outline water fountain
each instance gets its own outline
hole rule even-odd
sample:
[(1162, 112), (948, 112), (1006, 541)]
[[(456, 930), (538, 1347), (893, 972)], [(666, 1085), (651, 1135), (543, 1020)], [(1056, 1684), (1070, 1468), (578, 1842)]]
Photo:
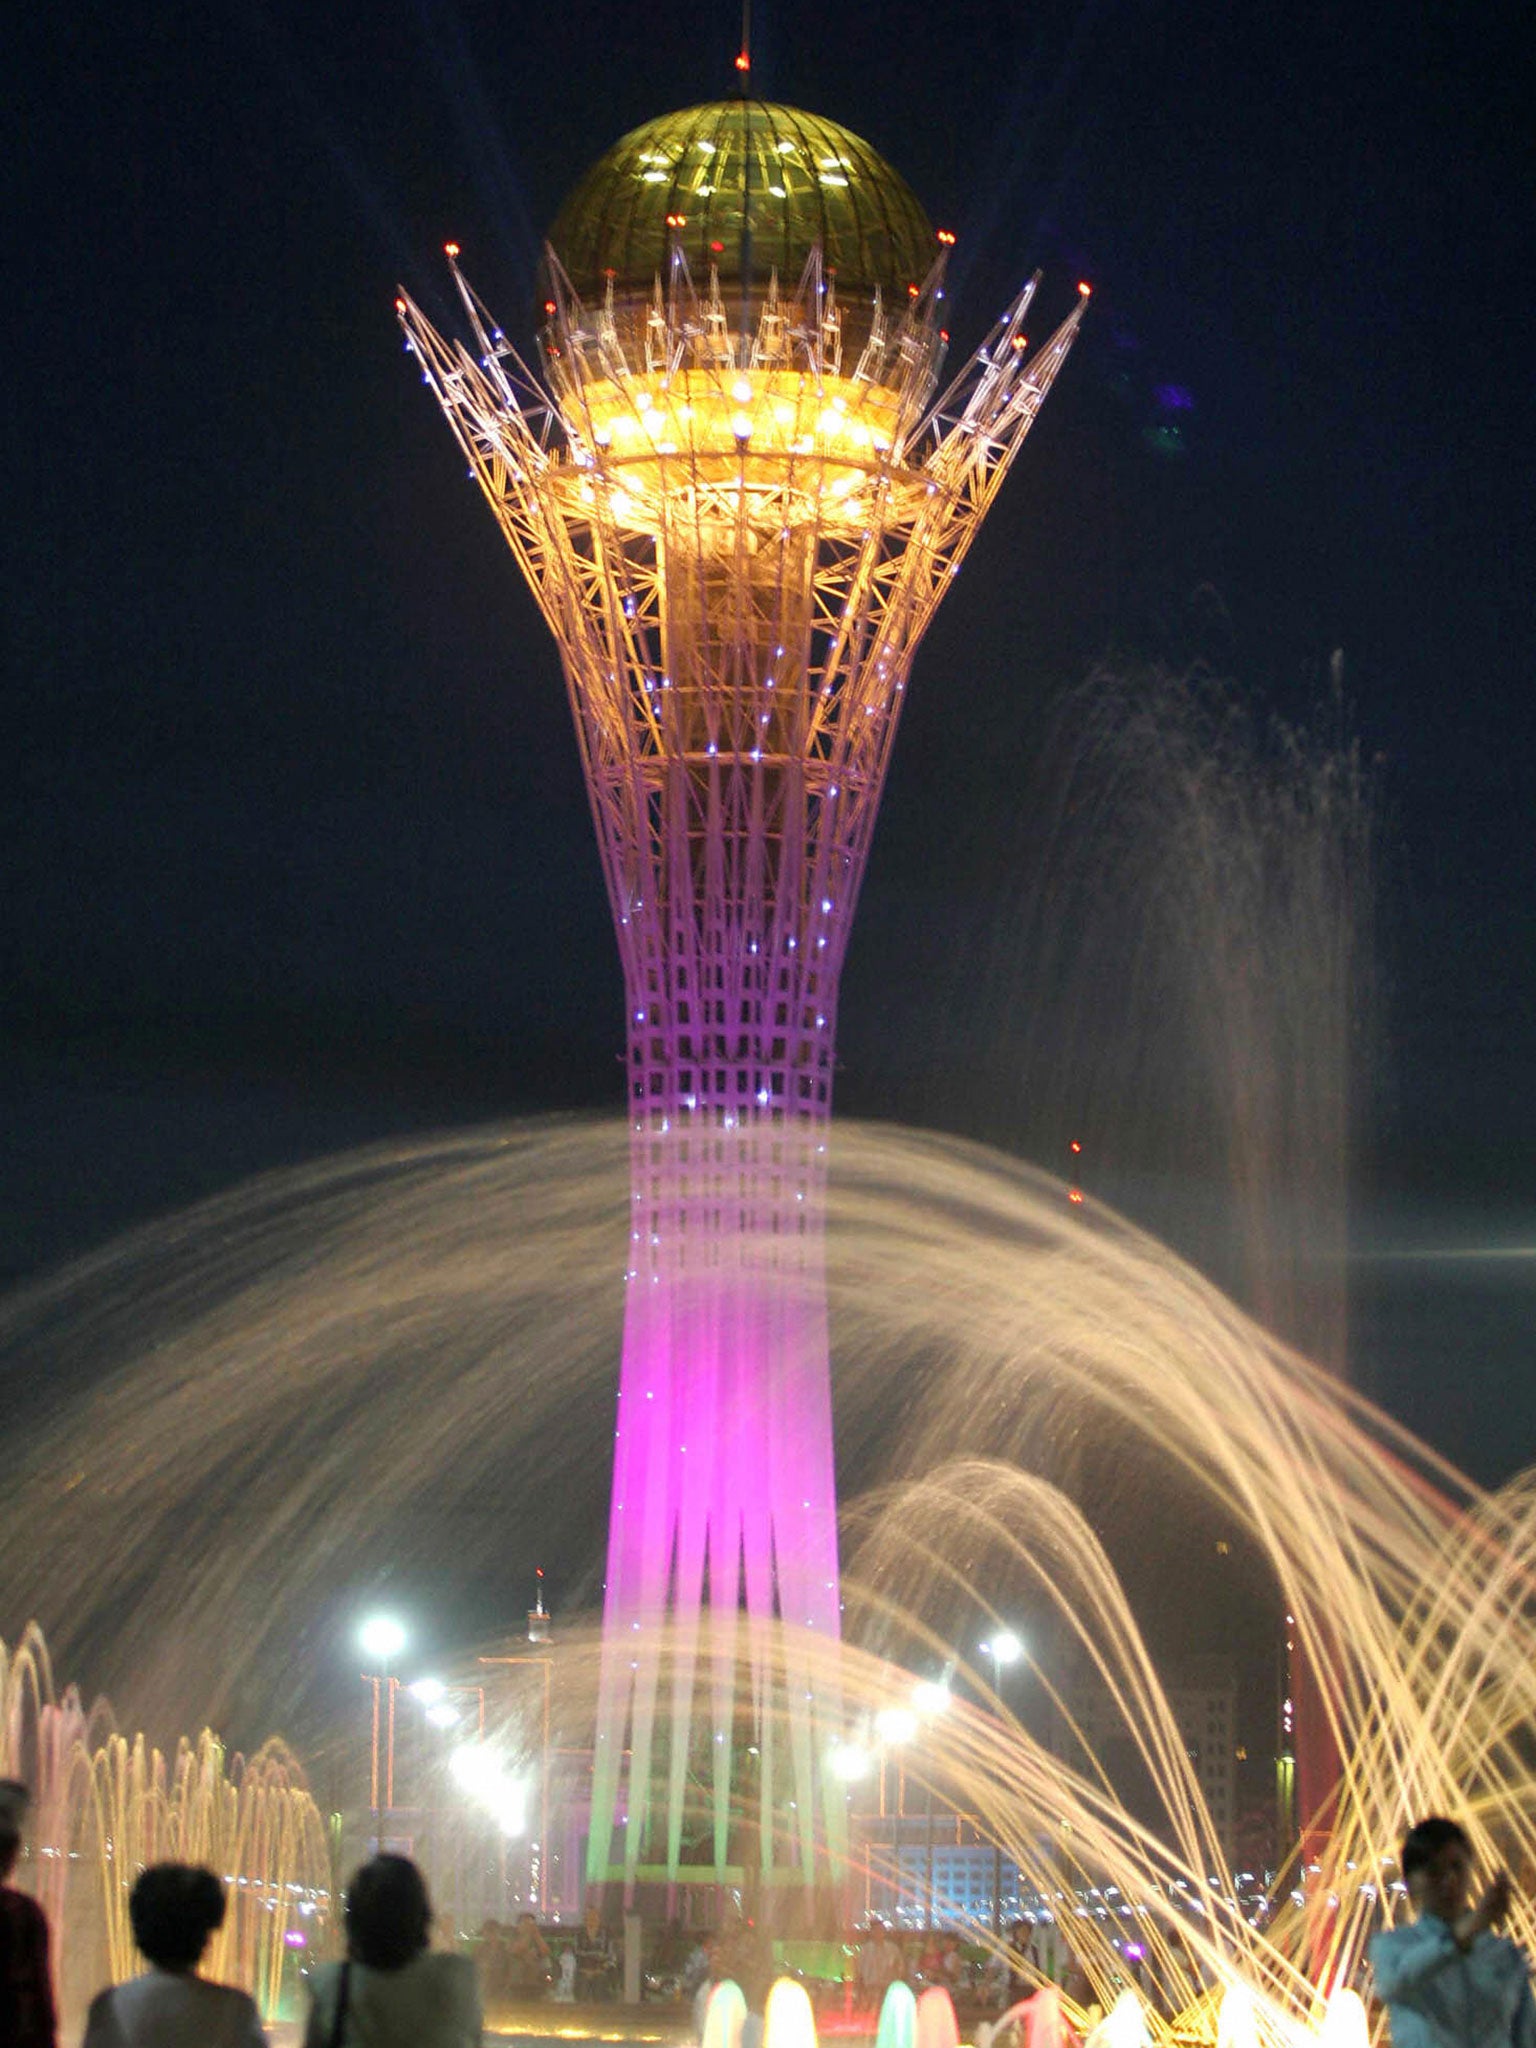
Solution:
[[(1392, 1910), (1389, 1861), (1407, 1815), (1442, 1806), (1471, 1815), (1482, 1853), (1536, 1864), (1526, 1730), (1536, 1712), (1536, 1662), (1530, 1654), (1536, 1483), (1483, 1494), (1343, 1383), (1263, 1330), (1198, 1273), (1123, 1219), (1003, 1155), (936, 1136), (849, 1126), (840, 1144), (829, 1209), (828, 1264), (843, 1429), (852, 1441), (886, 1426), (885, 1478), (845, 1518), (849, 1641), (823, 1653), (851, 1726), (908, 1693), (914, 1659), (952, 1656), (955, 1605), (1001, 1575), (1032, 1584), (1119, 1702), (1167, 1810), (1155, 1831), (1124, 1813), (1111, 1785), (1050, 1755), (973, 1671), (908, 1771), (978, 1817), (1044, 1899), (1115, 1885), (1166, 1999), (1214, 2035), (1222, 1990), (1240, 1986), (1260, 2039), (1288, 2039), (1325, 2021), (1317, 1982), (1349, 1981), (1373, 1921)], [(628, 1133), (621, 1125), (569, 1123), (504, 1128), (384, 1149), (254, 1183), (22, 1293), (0, 1313), (0, 1363), (96, 1349), (120, 1369), (89, 1401), (63, 1402), (0, 1501), (0, 1568), (76, 1646), (129, 1587), (138, 1589), (126, 1651), (182, 1709), (208, 1669), (264, 1704), (317, 1584), (357, 1568), (387, 1496), (410, 1562), (413, 1505), (533, 1457), (563, 1473), (598, 1455), (613, 1330), (607, 1272), (624, 1228)], [(1347, 1772), (1311, 1904), (1287, 1892), (1259, 1929), (1220, 1884), (1217, 1840), (1136, 1617), (1088, 1517), (1044, 1475), (1053, 1447), (1082, 1429), (1115, 1440), (1154, 1505), (1180, 1473), (1262, 1546), (1310, 1653)], [(1073, 1916), (1067, 1936), (1099, 2005), (1110, 2011), (1127, 1972), (1111, 1923)], [(171, 1590), (144, 1569), (188, 1515), (199, 1519), (195, 1561)], [(596, 1698), (596, 1638), (561, 1644), (573, 1715)], [(891, 1425), (889, 1391), (898, 1373), (911, 1393), (900, 1426)]]
[(229, 1909), (204, 1964), (211, 1976), (251, 1987), (267, 2014), (277, 2013), (292, 1990), (297, 1959), (324, 1934), (333, 1882), (326, 1828), (296, 1760), (281, 1741), (271, 1740), (249, 1758), (229, 1754), (210, 1729), (165, 1755), (142, 1735), (118, 1733), (105, 1701), (87, 1708), (72, 1685), (56, 1695), (47, 1645), (40, 1630), (31, 1626), (12, 1649), (0, 1640), (0, 1776), (20, 1776), (34, 1791), (22, 1881), (46, 1907), (55, 1933), (61, 2007), (69, 2024), (103, 1985), (130, 1976), (138, 1966), (128, 1918), (128, 1893), (137, 1870), (163, 1860), (210, 1866), (228, 1885)]

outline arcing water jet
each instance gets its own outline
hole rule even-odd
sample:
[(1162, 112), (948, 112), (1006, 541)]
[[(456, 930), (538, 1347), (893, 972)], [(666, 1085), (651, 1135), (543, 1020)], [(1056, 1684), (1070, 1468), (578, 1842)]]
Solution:
[[(1117, 1885), (1168, 2005), (1214, 2023), (1213, 1992), (1246, 1986), (1264, 2039), (1322, 2024), (1314, 1926), (1284, 1886), (1268, 1925), (1251, 1927), (1220, 1875), (1218, 1844), (1132, 1604), (1085, 1514), (1044, 1475), (1074, 1429), (1110, 1432), (1153, 1500), (1165, 1474), (1203, 1492), (1263, 1552), (1307, 1642), (1347, 1766), (1326, 1861), (1317, 1875), (1328, 1984), (1352, 1980), (1371, 1924), (1396, 1910), (1389, 1872), (1405, 1819), (1435, 1807), (1463, 1813), (1485, 1858), (1536, 1865), (1536, 1824), (1525, 1732), (1536, 1717), (1531, 1588), (1536, 1582), (1536, 1483), (1484, 1494), (1345, 1385), (1277, 1341), (1154, 1239), (1092, 1203), (1069, 1205), (1062, 1184), (979, 1147), (855, 1125), (844, 1133), (829, 1205), (828, 1272), (847, 1440), (881, 1440), (884, 1481), (849, 1509), (845, 1539), (849, 1637), (812, 1670), (854, 1726), (909, 1698), (915, 1664), (955, 1655), (954, 1616), (982, 1585), (1030, 1585), (1118, 1701), (1165, 1808), (1158, 1827), (1131, 1818), (1102, 1773), (1065, 1766), (970, 1673), (907, 1764), (910, 1779), (978, 1819), (1043, 1898)], [(119, 1372), (36, 1436), (0, 1498), (0, 1571), (76, 1644), (86, 1587), (106, 1605), (137, 1589), (128, 1654), (186, 1697), (173, 1646), (195, 1640), (201, 1670), (260, 1697), (322, 1585), (364, 1568), (387, 1500), (397, 1562), (451, 1577), (502, 1552), (495, 1515), (434, 1552), (426, 1504), (495, 1473), (546, 1471), (552, 1511), (581, 1461), (600, 1458), (611, 1261), (623, 1251), (627, 1156), (624, 1130), (572, 1124), (502, 1130), (377, 1152), (257, 1183), (15, 1297), (0, 1315), (0, 1362), (38, 1364), (97, 1346)], [(1111, 2006), (1125, 1970), (1106, 1923), (1074, 1917), (1064, 1931), (1101, 2005)], [(220, 1497), (175, 1588), (158, 1588), (146, 1565), (204, 1499), (215, 1458)], [(593, 1725), (597, 1656), (565, 1629), (566, 1723)], [(736, 1684), (735, 1652), (728, 1669), (695, 1648), (700, 1683)], [(378, 1456), (328, 1456), (357, 1427)], [(681, 1667), (663, 1640), (660, 1698)], [(894, 1383), (911, 1393), (899, 1424), (889, 1402)], [(762, 1668), (784, 1670), (769, 1635)]]

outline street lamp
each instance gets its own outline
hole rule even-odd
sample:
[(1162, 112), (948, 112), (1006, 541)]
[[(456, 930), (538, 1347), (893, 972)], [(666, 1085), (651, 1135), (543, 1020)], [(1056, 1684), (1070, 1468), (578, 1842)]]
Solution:
[(898, 1747), (913, 1740), (917, 1736), (919, 1725), (918, 1716), (912, 1709), (898, 1706), (886, 1706), (876, 1713), (874, 1726), (881, 1743), (889, 1747)]
[[(931, 1927), (936, 1920), (935, 1853), (934, 1831), (935, 1813), (935, 1795), (931, 1765), (926, 1777), (924, 1923)], [(951, 1704), (951, 1694), (948, 1684), (942, 1680), (920, 1679), (913, 1683), (911, 1698), (913, 1710), (924, 1720), (931, 1720), (947, 1712)]]
[(431, 1725), (441, 1729), (457, 1725), (463, 1714), (451, 1701), (473, 1699), (476, 1703), (476, 1727), (478, 1736), (483, 1739), (485, 1731), (485, 1689), (483, 1685), (465, 1684), (450, 1684), (435, 1676), (428, 1675), (413, 1681), (405, 1689), (424, 1709), (423, 1718)]
[(386, 1667), (397, 1658), (408, 1640), (406, 1629), (395, 1617), (385, 1614), (377, 1614), (367, 1618), (359, 1628), (358, 1641), (365, 1655)]
[(393, 1808), (394, 1748), (394, 1698), (396, 1683), (388, 1669), (404, 1649), (409, 1636), (396, 1617), (379, 1612), (366, 1618), (359, 1628), (357, 1639), (365, 1657), (376, 1666), (375, 1672), (363, 1674), (372, 1689), (371, 1802), (375, 1851), (382, 1849), (379, 1771), (381, 1684), (386, 1688), (388, 1718), (386, 1756), (385, 1810)]
[[(530, 1862), (530, 1888), (537, 1893), (538, 1911), (541, 1919), (547, 1915), (551, 1786), (551, 1726), (553, 1658), (546, 1655), (528, 1656), (480, 1657), (480, 1665), (537, 1665), (542, 1667), (542, 1711), (539, 1785), (540, 1805), (538, 1841), (532, 1845), (537, 1854), (537, 1877)], [(484, 1725), (484, 1694), (481, 1690), (481, 1730)], [(542, 1595), (537, 1605), (542, 1608)], [(542, 1578), (542, 1567), (537, 1575)]]
[(504, 1836), (513, 1837), (523, 1835), (527, 1825), (527, 1785), (525, 1779), (508, 1771), (504, 1758), (482, 1742), (460, 1744), (449, 1758), (450, 1771), (462, 1790), (492, 1815)]
[[(877, 1740), (878, 1812), (882, 1822), (887, 1818), (887, 1766), (891, 1752), (895, 1751), (896, 1779), (893, 1842), (896, 1866), (901, 1867), (905, 1828), (906, 1784), (905, 1764), (901, 1752), (919, 1735), (920, 1719), (913, 1707), (891, 1704), (877, 1710), (873, 1719), (873, 1729)], [(900, 1893), (899, 1887), (893, 1895), (894, 1907), (899, 1911)]]
[[(1001, 1628), (979, 1647), (991, 1659), (994, 1677), (993, 1691), (1000, 1699), (1002, 1670), (1025, 1657), (1025, 1646), (1021, 1638), (1010, 1629)], [(993, 1935), (1000, 1938), (1001, 1930), (1002, 1847), (1000, 1841), (994, 1840)]]

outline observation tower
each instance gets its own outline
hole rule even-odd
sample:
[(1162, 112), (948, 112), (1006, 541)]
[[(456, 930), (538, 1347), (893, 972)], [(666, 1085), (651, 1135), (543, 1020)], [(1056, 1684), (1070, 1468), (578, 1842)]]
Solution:
[(1087, 295), (1033, 352), (1024, 335), (1032, 279), (953, 383), (940, 392), (947, 246), (902, 178), (863, 141), (836, 123), (744, 95), (655, 119), (621, 139), (577, 184), (549, 232), (537, 373), (523, 362), (448, 254), (473, 342), (443, 337), (406, 295), (396, 301), (404, 332), (561, 650), (628, 990), (632, 1221), (609, 1542), (587, 1878), (814, 1885), (835, 1874), (846, 1792), (824, 1771), (838, 1704), (814, 1678), (817, 1644), (839, 1634), (838, 1560), (823, 1252), (824, 1194), (839, 978), (913, 655), (1075, 338)]

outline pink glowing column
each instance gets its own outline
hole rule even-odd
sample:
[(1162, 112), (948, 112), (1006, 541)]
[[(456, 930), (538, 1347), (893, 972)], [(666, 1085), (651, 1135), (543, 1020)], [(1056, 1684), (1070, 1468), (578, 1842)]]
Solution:
[[(783, 908), (766, 895), (717, 918), (651, 921), (631, 912), (630, 1032), (632, 1203), (627, 1309), (616, 1436), (589, 1877), (681, 1867), (689, 1779), (710, 1785), (712, 1868), (727, 1864), (733, 1819), (756, 1837), (755, 1865), (816, 1876), (818, 1854), (840, 1836), (843, 1803), (818, 1766), (831, 1738), (837, 1703), (813, 1677), (818, 1644), (838, 1635), (838, 1563), (823, 1246), (825, 1173), (834, 1018), (831, 989), (845, 936), (830, 897)], [(734, 1783), (743, 1739), (756, 1754), (751, 1790)], [(786, 1623), (768, 1649), (757, 1624)], [(687, 941), (713, 928), (715, 945)]]

